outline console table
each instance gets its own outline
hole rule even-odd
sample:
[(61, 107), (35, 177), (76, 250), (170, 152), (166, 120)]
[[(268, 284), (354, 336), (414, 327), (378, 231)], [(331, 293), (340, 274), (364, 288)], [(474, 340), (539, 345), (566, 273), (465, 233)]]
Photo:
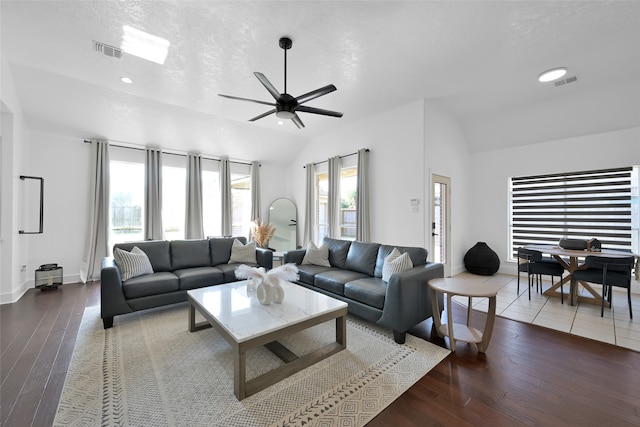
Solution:
[[(495, 318), (496, 304), (496, 295), (501, 285), (481, 283), (453, 278), (437, 278), (429, 281), (429, 286), (432, 293), (433, 317), (434, 326), (439, 336), (449, 336), (451, 352), (455, 352), (456, 340), (477, 345), (478, 352), (485, 353), (491, 338)], [(489, 299), (489, 306), (484, 331), (471, 327), (472, 297), (484, 297)], [(468, 297), (468, 304), (466, 325), (455, 323), (453, 321), (451, 302), (452, 297), (457, 295)], [(443, 323), (437, 313), (440, 313), (438, 305), (437, 292), (446, 293), (446, 301), (447, 323)]]

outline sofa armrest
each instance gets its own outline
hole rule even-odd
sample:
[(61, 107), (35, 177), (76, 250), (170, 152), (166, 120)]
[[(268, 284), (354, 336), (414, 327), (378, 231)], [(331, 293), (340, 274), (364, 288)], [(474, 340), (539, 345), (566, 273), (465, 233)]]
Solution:
[(260, 248), (256, 248), (256, 257), (257, 263), (267, 271), (273, 268), (273, 251), (268, 249)]
[(295, 250), (284, 252), (283, 263), (285, 264), (289, 263), (293, 263), (297, 265), (301, 265), (303, 260), (306, 253), (306, 249), (297, 249), (299, 250)]
[[(392, 275), (388, 282), (382, 316), (376, 323), (399, 332), (405, 332), (420, 322), (432, 316), (432, 306), (428, 283), (431, 278), (444, 278), (444, 266), (440, 263), (429, 263)], [(438, 294), (439, 308), (443, 307), (442, 294)]]
[(111, 318), (116, 315), (132, 312), (132, 308), (127, 304), (122, 285), (121, 273), (115, 262), (113, 257), (106, 257), (102, 259), (101, 278), (101, 319)]

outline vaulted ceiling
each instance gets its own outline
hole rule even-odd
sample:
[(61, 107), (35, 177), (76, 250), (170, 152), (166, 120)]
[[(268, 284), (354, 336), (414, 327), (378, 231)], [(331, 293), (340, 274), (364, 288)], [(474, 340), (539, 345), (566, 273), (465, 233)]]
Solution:
[[(388, 1), (256, 1), (250, 2), (144, 1), (1, 1), (1, 55), (8, 62), (29, 128), (81, 138), (92, 137), (228, 156), (233, 159), (286, 160), (315, 137), (365, 118), (420, 99), (429, 99), (456, 116), (468, 133), (481, 132), (483, 123), (500, 123), (500, 118), (548, 105), (561, 110), (569, 98), (580, 104), (605, 102), (622, 108), (587, 133), (640, 125), (640, 114), (633, 109), (640, 98), (640, 2), (614, 1)], [(283, 52), (277, 44), (281, 36), (290, 36), (294, 47), (288, 51), (288, 92), (295, 96), (331, 83), (339, 90), (312, 101), (307, 105), (344, 112), (343, 119), (299, 113), (306, 126), (300, 130), (288, 120), (281, 126), (273, 115), (255, 122), (246, 121), (268, 110), (267, 106), (221, 98), (219, 93), (271, 102), (269, 94), (252, 73), (263, 72), (279, 91), (283, 91)], [(164, 66), (125, 53), (120, 60), (95, 52), (93, 41), (119, 47), (125, 24), (171, 41)], [(566, 66), (577, 81), (563, 86), (537, 83), (536, 75), (554, 66)], [(468, 136), (474, 150), (491, 149), (486, 138)], [(124, 75), (135, 81), (128, 85), (119, 81)]]

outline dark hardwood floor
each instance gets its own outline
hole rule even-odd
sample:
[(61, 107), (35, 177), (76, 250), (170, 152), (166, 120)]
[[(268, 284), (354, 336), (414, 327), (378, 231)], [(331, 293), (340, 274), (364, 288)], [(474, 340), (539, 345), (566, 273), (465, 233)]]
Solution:
[[(492, 341), (486, 354), (479, 354), (463, 343), (458, 344), (456, 353), (449, 356), (374, 419), (368, 426), (506, 426), (529, 425), (560, 426), (640, 426), (640, 353), (535, 326), (497, 318)], [(67, 284), (54, 291), (29, 290), (17, 303), (0, 306), (1, 381), (0, 398), (0, 426), (48, 426), (52, 424), (85, 306), (99, 305), (99, 282), (87, 285)], [(443, 347), (444, 341), (431, 334), (431, 322), (426, 320), (412, 332)], [(453, 316), (463, 319), (466, 309), (456, 305)], [(474, 323), (481, 326), (485, 315), (474, 311)]]

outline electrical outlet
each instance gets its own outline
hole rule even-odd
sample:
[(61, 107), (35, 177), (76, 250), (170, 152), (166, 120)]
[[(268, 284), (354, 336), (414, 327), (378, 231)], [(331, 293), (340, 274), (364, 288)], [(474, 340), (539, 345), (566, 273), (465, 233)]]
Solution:
[(20, 271), (22, 272), (26, 272), (27, 267), (26, 265), (22, 265)]

